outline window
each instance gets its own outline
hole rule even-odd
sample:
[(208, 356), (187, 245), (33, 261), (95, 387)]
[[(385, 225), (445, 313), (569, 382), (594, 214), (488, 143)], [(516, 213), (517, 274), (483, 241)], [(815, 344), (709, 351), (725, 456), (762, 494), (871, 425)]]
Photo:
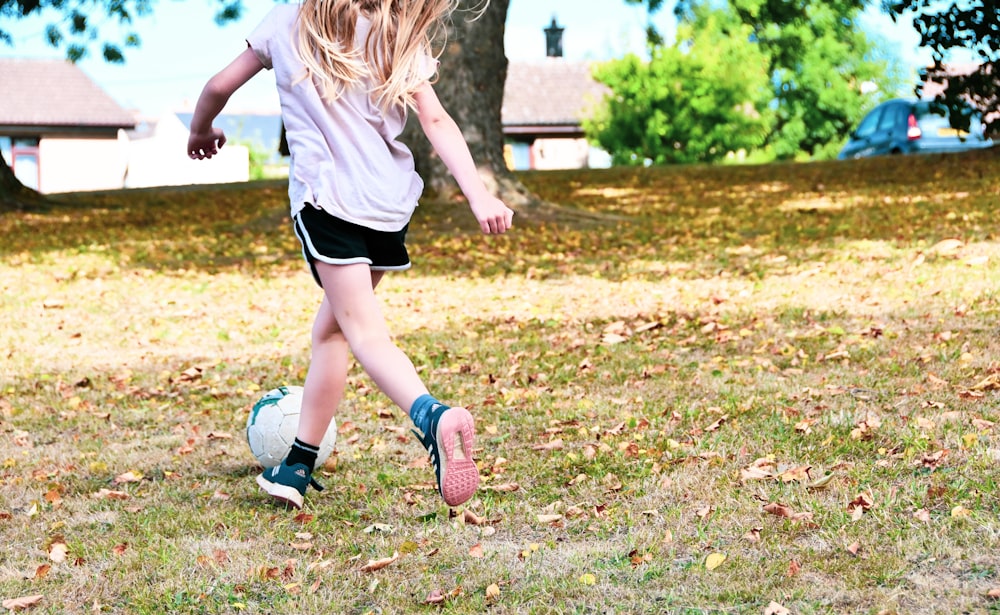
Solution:
[(867, 137), (874, 134), (883, 111), (883, 107), (878, 107), (865, 117), (860, 124), (855, 134), (856, 137)]
[(0, 137), (0, 152), (18, 180), (27, 187), (38, 191), (40, 184), (39, 138), (18, 138)]

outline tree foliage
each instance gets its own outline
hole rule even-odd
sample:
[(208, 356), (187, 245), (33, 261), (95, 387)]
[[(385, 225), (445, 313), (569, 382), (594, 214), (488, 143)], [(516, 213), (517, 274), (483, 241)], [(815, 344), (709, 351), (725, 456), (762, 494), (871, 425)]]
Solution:
[[(1000, 114), (990, 113), (1000, 109), (1000, 12), (994, 0), (966, 0), (962, 2), (944, 3), (928, 0), (884, 0), (884, 8), (894, 19), (906, 14), (912, 15), (914, 28), (920, 37), (920, 45), (932, 51), (933, 64), (921, 72), (921, 80), (916, 89), (920, 94), (928, 83), (943, 84), (942, 91), (934, 97), (936, 101), (949, 109), (949, 116), (956, 128), (968, 129), (969, 125), (971, 108), (962, 102), (967, 102), (984, 114), (988, 133), (1000, 133)], [(950, 53), (958, 50), (973, 54), (980, 62), (964, 71), (947, 66)]]
[[(757, 0), (735, 0), (725, 5), (696, 0), (678, 5), (678, 41), (669, 47), (653, 46), (650, 64), (643, 69), (633, 57), (601, 67), (596, 76), (614, 91), (604, 115), (591, 125), (592, 137), (604, 147), (611, 147), (615, 160), (637, 162), (647, 159), (656, 162), (712, 161), (738, 149), (762, 149), (766, 158), (789, 159), (799, 156), (832, 157), (845, 136), (880, 94), (866, 94), (865, 84), (877, 83), (883, 93), (895, 91), (900, 79), (878, 55), (877, 47), (855, 23), (864, 2), (846, 0), (838, 2)], [(672, 89), (655, 85), (658, 79), (674, 83)]]
[[(0, 18), (16, 20), (28, 16), (52, 16), (52, 21), (46, 25), (45, 36), (47, 43), (56, 48), (65, 49), (68, 60), (77, 61), (89, 55), (91, 47), (99, 45), (104, 61), (122, 64), (125, 60), (125, 48), (139, 46), (141, 42), (139, 35), (133, 28), (136, 18), (151, 16), (155, 2), (151, 0), (77, 0), (70, 2), (63, 0), (0, 0)], [(215, 21), (222, 23), (239, 17), (243, 11), (242, 0), (211, 0), (219, 5)], [(14, 41), (11, 33), (0, 24), (0, 41), (12, 45)]]
[(758, 47), (750, 42), (748, 28), (736, 22), (724, 11), (704, 9), (695, 24), (681, 24), (678, 33), (679, 44), (654, 48), (650, 62), (644, 62), (634, 55), (598, 66), (594, 77), (610, 87), (614, 93), (593, 119), (585, 122), (585, 129), (598, 144), (611, 153), (615, 164), (656, 163), (680, 163), (718, 160), (729, 152), (752, 149), (762, 145), (770, 122), (768, 77), (763, 68), (765, 61)]

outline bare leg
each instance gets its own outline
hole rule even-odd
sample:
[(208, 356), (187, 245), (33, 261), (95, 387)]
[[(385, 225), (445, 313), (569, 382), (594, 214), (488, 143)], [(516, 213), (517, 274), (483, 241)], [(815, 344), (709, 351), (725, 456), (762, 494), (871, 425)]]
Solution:
[[(368, 265), (330, 265), (317, 262), (317, 267), (326, 295), (317, 319), (321, 334), (331, 333), (330, 341), (338, 340), (336, 346), (321, 347), (319, 357), (330, 371), (318, 373), (316, 378), (312, 378), (315, 364), (311, 366), (306, 382), (306, 398), (304, 402), (311, 409), (313, 403), (327, 405), (335, 397), (339, 402), (346, 380), (346, 351), (348, 346), (367, 373), (381, 390), (407, 414), (415, 399), (428, 392), (411, 361), (392, 341), (378, 301), (375, 296), (374, 287), (382, 276), (379, 272), (370, 272)], [(322, 377), (329, 378), (335, 372), (344, 375), (337, 384), (316, 384), (316, 396), (310, 397), (310, 383)], [(317, 422), (322, 421), (322, 412), (317, 412)], [(314, 345), (318, 335), (314, 327)], [(320, 314), (325, 322), (320, 322)]]

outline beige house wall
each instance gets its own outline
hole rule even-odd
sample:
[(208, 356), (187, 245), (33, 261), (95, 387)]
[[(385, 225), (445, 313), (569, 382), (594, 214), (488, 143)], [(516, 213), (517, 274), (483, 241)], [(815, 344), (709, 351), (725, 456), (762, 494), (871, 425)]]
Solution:
[(122, 138), (78, 138), (43, 137), (39, 142), (39, 188), (41, 193), (51, 193), (115, 189), (122, 188), (126, 169), (126, 145)]
[(581, 138), (539, 138), (532, 143), (531, 149), (533, 168), (539, 170), (574, 169), (587, 168), (590, 151), (590, 146), (586, 140)]

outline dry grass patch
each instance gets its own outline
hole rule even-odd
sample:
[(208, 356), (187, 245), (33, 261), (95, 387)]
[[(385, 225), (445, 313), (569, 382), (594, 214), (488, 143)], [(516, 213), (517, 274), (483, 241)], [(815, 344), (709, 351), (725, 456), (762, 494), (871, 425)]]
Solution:
[(284, 219), (284, 195), (280, 184), (67, 196), (49, 211), (1, 218), (0, 308), (8, 325), (0, 331), (0, 537), (8, 547), (0, 564), (0, 599), (39, 598), (35, 613), (297, 613), (301, 612), (762, 613), (778, 604), (795, 613), (939, 613), (996, 611), (988, 592), (999, 587), (997, 465), (1000, 460), (1000, 247), (996, 227), (998, 157), (987, 154), (907, 159), (914, 168), (900, 176), (895, 158), (854, 163), (559, 172), (524, 175), (533, 189), (582, 213), (577, 216), (520, 216), (514, 234), (483, 239), (461, 205), (427, 202), (411, 225), (413, 271), (388, 277), (379, 288), (393, 331), (438, 395), (470, 406), (478, 418), (478, 456), (484, 488), (464, 509), (449, 511), (433, 491), (431, 470), (408, 430), (408, 419), (355, 370), (341, 414), (337, 452), (320, 474), (328, 490), (309, 493), (301, 515), (278, 509), (258, 493), (242, 430), (250, 405), (267, 387), (302, 383), (308, 360), (308, 332), (319, 298)]

